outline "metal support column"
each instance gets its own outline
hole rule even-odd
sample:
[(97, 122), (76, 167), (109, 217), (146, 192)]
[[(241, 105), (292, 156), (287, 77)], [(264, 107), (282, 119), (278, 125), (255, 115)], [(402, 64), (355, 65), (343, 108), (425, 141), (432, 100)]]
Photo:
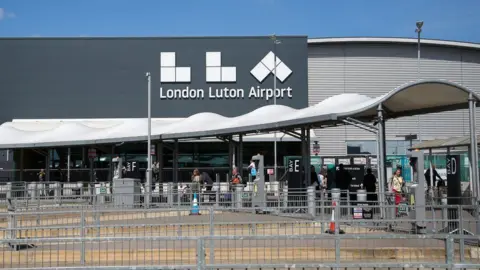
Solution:
[(81, 168), (86, 168), (86, 152), (85, 147), (82, 147), (82, 161)]
[(239, 176), (243, 176), (243, 135), (241, 134), (240, 133), (239, 137), (237, 153), (237, 161), (238, 173), (241, 175)]
[(24, 173), (24, 149), (20, 149), (20, 173), (19, 178), (20, 182), (22, 182), (24, 178), (23, 179)]
[(151, 201), (152, 173), (152, 155), (151, 124), (151, 76), (150, 72), (146, 72), (147, 84), (147, 92), (148, 90), (147, 97), (147, 163), (145, 187), (145, 195), (144, 197), (145, 207), (149, 207)]
[[(433, 164), (433, 158), (432, 149), (429, 149), (428, 160), (429, 160), (430, 178), (425, 180), (428, 181), (429, 181), (431, 189), (429, 190), (433, 190), (434, 184)], [(432, 193), (431, 195), (433, 195)]]
[(311, 155), (311, 147), (310, 132), (310, 128), (306, 128), (305, 131), (305, 140), (306, 162), (306, 166), (308, 170), (307, 175), (307, 186), (310, 186), (311, 184), (314, 179), (311, 179)]
[(310, 174), (310, 170), (308, 167), (307, 158), (306, 135), (305, 137), (306, 132), (305, 128), (301, 128), (301, 145), (302, 149), (301, 149), (303, 168), (303, 186), (306, 187), (310, 184), (309, 179)]
[(114, 166), (113, 161), (112, 161), (115, 156), (115, 145), (112, 145), (111, 150), (110, 164), (109, 169), (109, 176), (108, 180), (111, 181), (113, 178), (115, 174), (114, 170), (115, 170)]
[(178, 139), (175, 139), (174, 141), (173, 158), (173, 162), (172, 166), (173, 170), (173, 183), (171, 189), (170, 189), (173, 195), (172, 198), (173, 199), (172, 204), (172, 206), (175, 201), (179, 204), (180, 204), (181, 197), (179, 195), (179, 188), (178, 183), (179, 185), (178, 165), (179, 145)]
[(231, 136), (229, 136), (228, 141), (228, 153), (229, 171), (233, 168), (234, 164), (235, 166), (233, 158), (234, 151), (233, 147), (234, 148), (233, 140)]
[(385, 137), (385, 122), (383, 114), (383, 108), (382, 104), (379, 104), (377, 109), (378, 123), (378, 145), (379, 149), (377, 164), (378, 164), (379, 186), (379, 196), (380, 212), (381, 218), (385, 218), (385, 207), (384, 209), (385, 201), (385, 193), (387, 180), (386, 177), (386, 168), (385, 164), (386, 160)]
[(90, 183), (93, 183), (95, 181), (94, 172), (94, 158), (89, 158), (89, 169), (90, 179)]
[(47, 149), (47, 153), (45, 159), (45, 181), (48, 182), (50, 181), (50, 175), (51, 159), (52, 155), (51, 154), (51, 149)]
[(177, 139), (176, 138), (174, 142), (173, 159), (173, 181), (174, 185), (178, 185), (178, 160), (179, 144)]
[[(67, 152), (67, 182), (70, 182), (70, 176), (71, 160), (71, 149), (72, 148), (68, 147)], [(110, 167), (112, 167), (112, 162), (110, 162)], [(112, 170), (109, 171), (112, 172)]]
[(470, 161), (472, 164), (472, 182), (473, 186), (472, 189), (474, 197), (479, 201), (480, 189), (480, 185), (478, 175), (479, 177), (478, 156), (478, 145), (476, 131), (476, 100), (470, 92), (469, 99), (469, 109), (470, 131), (470, 141), (471, 157)]
[(163, 154), (164, 146), (163, 148), (163, 143), (161, 140), (157, 145), (157, 153), (158, 171), (158, 181), (159, 183), (163, 183), (164, 179), (163, 178), (163, 171), (164, 165)]

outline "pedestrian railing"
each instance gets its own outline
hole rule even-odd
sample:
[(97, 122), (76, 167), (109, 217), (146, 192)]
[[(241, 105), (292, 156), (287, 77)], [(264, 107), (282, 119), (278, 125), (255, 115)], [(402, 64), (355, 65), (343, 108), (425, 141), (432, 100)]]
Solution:
[(46, 268), (105, 269), (109, 268), (140, 269), (144, 268), (169, 269), (218, 269), (313, 268), (349, 267), (362, 268), (389, 268), (394, 267), (407, 268), (480, 269), (479, 247), (467, 246), (461, 254), (457, 242), (470, 240), (479, 242), (479, 236), (450, 235), (413, 235), (391, 234), (351, 234), (337, 235), (321, 234), (319, 235), (301, 235), (199, 236), (176, 236), (172, 237), (160, 236), (83, 237), (41, 238), (6, 240), (0, 240), (1, 244), (10, 248), (3, 248), (0, 258), (0, 268), (26, 268), (39, 269)]

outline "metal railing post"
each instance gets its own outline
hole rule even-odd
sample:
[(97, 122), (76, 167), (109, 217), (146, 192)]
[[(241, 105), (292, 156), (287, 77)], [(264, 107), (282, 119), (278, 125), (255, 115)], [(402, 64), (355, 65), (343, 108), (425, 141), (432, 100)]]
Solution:
[[(32, 201), (37, 201), (39, 196), (39, 190), (41, 186), (41, 184), (35, 182), (30, 185), (34, 188), (31, 191), (30, 189)], [(29, 185), (26, 185), (27, 189), (26, 187), (27, 193), (26, 191), (27, 195), (29, 193), (28, 186)], [(42, 190), (45, 188), (43, 186)], [(42, 185), (44, 186), (45, 184)]]
[(8, 210), (7, 210), (9, 214), (8, 216), (7, 231), (6, 239), (11, 240), (16, 240), (17, 236), (17, 235), (16, 229), (17, 221), (15, 213), (15, 209), (12, 205), (12, 207), (9, 206)]
[(81, 248), (80, 253), (81, 251), (80, 260), (81, 265), (85, 265), (85, 212), (83, 208), (81, 210), (81, 215), (80, 230), (81, 244)]
[[(325, 209), (326, 204), (325, 203), (325, 195), (326, 195), (324, 191), (322, 190), (321, 189), (320, 196), (320, 202), (321, 212), (320, 210), (321, 216), (321, 220), (323, 220), (324, 220), (326, 212)], [(323, 233), (325, 230), (324, 221), (320, 222), (321, 230)]]
[[(209, 216), (210, 216), (209, 220), (210, 232), (210, 236), (213, 237), (215, 233), (214, 230), (215, 230), (214, 223), (214, 210), (213, 208), (209, 208)], [(209, 263), (212, 264), (214, 263), (214, 250), (215, 246), (213, 238), (212, 238), (210, 239), (209, 240), (209, 254), (210, 260), (209, 258)]]
[(315, 188), (314, 186), (310, 186), (307, 188), (308, 204), (308, 212), (314, 219), (316, 215), (315, 195), (316, 196), (315, 192)]
[(202, 270), (205, 269), (205, 254), (204, 239), (202, 238), (198, 238), (197, 243), (197, 268), (198, 270)]
[(215, 198), (215, 207), (219, 208), (220, 194), (220, 175), (218, 172), (216, 175), (216, 186), (217, 186)]
[(59, 205), (61, 205), (61, 184), (60, 182), (56, 182), (55, 185), (54, 193), (55, 203)]
[(243, 207), (243, 186), (242, 184), (239, 184), (235, 185), (235, 193), (236, 209), (239, 210)]
[[(463, 212), (463, 207), (460, 205), (458, 205), (459, 221), (459, 225), (458, 230), (459, 230), (458, 234), (463, 236), (464, 234), (464, 226), (463, 221), (464, 223)], [(461, 263), (465, 262), (465, 239), (460, 237), (459, 242), (460, 261)]]
[(447, 205), (448, 201), (447, 198), (447, 194), (442, 194), (441, 201), (441, 213), (442, 225), (442, 229), (448, 228), (448, 212)]
[(454, 258), (454, 240), (451, 235), (447, 235), (445, 241), (445, 248), (446, 256), (445, 255), (446, 260), (445, 263), (449, 265), (448, 268), (448, 269), (452, 269), (453, 262)]
[(167, 185), (167, 203), (169, 207), (173, 207), (173, 184), (172, 182), (168, 182)]
[(284, 185), (283, 190), (283, 207), (285, 211), (287, 210), (288, 206), (288, 185)]
[(393, 229), (393, 226), (397, 211), (397, 205), (395, 205), (395, 194), (389, 191), (387, 191), (383, 194), (385, 195), (386, 202), (384, 205), (387, 209), (384, 210), (385, 215), (386, 213), (387, 225), (389, 229)]

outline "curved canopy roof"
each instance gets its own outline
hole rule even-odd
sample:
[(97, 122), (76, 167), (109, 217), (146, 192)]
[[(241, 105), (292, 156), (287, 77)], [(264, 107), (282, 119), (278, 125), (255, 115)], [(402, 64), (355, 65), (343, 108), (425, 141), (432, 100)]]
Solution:
[[(256, 133), (276, 130), (293, 129), (303, 126), (318, 127), (335, 123), (340, 123), (343, 118), (352, 117), (364, 121), (373, 121), (377, 114), (376, 110), (379, 104), (383, 104), (388, 118), (407, 116), (468, 108), (468, 100), (470, 93), (478, 102), (480, 98), (472, 91), (458, 84), (452, 82), (439, 80), (426, 80), (405, 84), (377, 98), (372, 98), (358, 94), (342, 94), (330, 97), (315, 105), (302, 109), (295, 109), (281, 105), (271, 105), (262, 107), (243, 115), (235, 117), (225, 117), (221, 115), (209, 112), (199, 113), (183, 119), (152, 119), (152, 139), (163, 140), (221, 136), (222, 135)], [(91, 120), (63, 121), (49, 121), (19, 120), (5, 123), (0, 126), (0, 148), (52, 147), (57, 146), (101, 144), (132, 141), (143, 141), (147, 139), (147, 119), (96, 119)]]

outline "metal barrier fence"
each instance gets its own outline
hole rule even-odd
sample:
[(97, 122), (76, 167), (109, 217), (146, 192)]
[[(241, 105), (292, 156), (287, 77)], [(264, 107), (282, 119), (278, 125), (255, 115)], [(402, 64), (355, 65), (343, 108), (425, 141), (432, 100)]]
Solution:
[[(8, 198), (16, 202), (16, 205), (21, 205), (34, 207), (38, 205), (45, 207), (49, 205), (75, 204), (76, 205), (90, 205), (96, 200), (103, 205), (114, 205), (113, 195), (113, 186), (111, 182), (101, 182), (93, 183), (83, 182), (71, 183), (49, 182), (11, 182), (0, 184), (0, 212), (2, 204), (6, 207)], [(151, 189), (151, 194), (152, 202), (158, 206), (168, 207), (188, 205), (191, 200), (191, 183), (186, 182), (175, 184), (171, 182), (167, 183), (155, 183)], [(199, 200), (206, 203), (220, 203), (232, 200), (237, 187), (227, 182), (222, 182), (218, 181), (209, 186), (203, 185), (199, 193)], [(290, 189), (285, 186), (285, 182), (275, 182), (265, 182), (265, 188), (267, 199), (270, 203), (276, 200), (278, 204), (293, 196), (306, 200), (308, 192), (308, 189)], [(441, 205), (442, 197), (445, 193), (440, 190), (435, 190), (426, 192), (426, 203), (429, 205)], [(144, 184), (138, 183), (138, 190), (134, 198), (136, 204), (140, 204), (146, 194)], [(243, 187), (242, 191), (244, 197), (249, 197), (253, 191), (255, 185), (251, 182), (247, 182)], [(465, 205), (474, 205), (477, 203), (473, 197), (464, 197), (458, 198), (459, 203)], [(356, 194), (345, 190), (346, 197), (355, 200)], [(316, 191), (317, 197), (321, 192), (324, 196), (328, 196), (329, 191)], [(290, 197), (287, 193), (294, 194)], [(407, 199), (410, 195), (406, 194)]]
[[(190, 209), (156, 209), (100, 208), (28, 212), (13, 212), (0, 214), (2, 252), (0, 262), (3, 268), (87, 267), (141, 267), (148, 266), (175, 269), (245, 268), (288, 267), (346, 267), (350, 266), (365, 267), (442, 267), (448, 268), (460, 266), (464, 268), (478, 269), (479, 259), (479, 240), (477, 236), (448, 234), (453, 229), (466, 230), (480, 221), (468, 217), (468, 209), (444, 206), (439, 210), (447, 214), (441, 218), (429, 215), (424, 221), (431, 227), (437, 226), (438, 230), (429, 230), (426, 235), (415, 236), (410, 224), (418, 221), (409, 218), (377, 219), (355, 219), (353, 214), (355, 206), (344, 205), (316, 207), (316, 213), (325, 212), (329, 215), (318, 215), (313, 220), (299, 218), (295, 213), (299, 206), (287, 206), (287, 216), (273, 213), (268, 215), (252, 214), (258, 210), (251, 207), (226, 208), (200, 207), (200, 216), (190, 216)], [(326, 232), (332, 223), (330, 216), (333, 209), (340, 217), (334, 220), (335, 233), (332, 237)], [(202, 260), (197, 260), (199, 250), (206, 254)], [(389, 212), (394, 213), (396, 208), (390, 205)], [(346, 235), (339, 235), (342, 230)]]
[(430, 235), (409, 235), (389, 234), (381, 235), (369, 234), (357, 235), (336, 235), (231, 236), (174, 237), (154, 236), (43, 238), (10, 241), (0, 240), (1, 244), (22, 246), (21, 250), (3, 250), (0, 264), (2, 268), (32, 268), (36, 269), (49, 268), (91, 268), (95, 269), (110, 268), (121, 268), (140, 269), (148, 267), (159, 269), (253, 269), (277, 268), (282, 269), (299, 268), (362, 267), (381, 268), (385, 267), (463, 269), (480, 269), (479, 247), (469, 247), (461, 253), (457, 242), (469, 240), (480, 241), (479, 236), (448, 235), (436, 235), (434, 240)]
[[(405, 204), (394, 205), (390, 193), (388, 205), (384, 205), (387, 215), (381, 220), (376, 202), (358, 199), (369, 194), (345, 192), (333, 206), (331, 194), (325, 191), (297, 190), (280, 187), (267, 190), (265, 207), (256, 207), (252, 202), (253, 191), (246, 187), (221, 189), (200, 193), (198, 200), (201, 215), (191, 215), (192, 191), (176, 192), (173, 188), (159, 195), (159, 199), (146, 209), (141, 200), (143, 193), (112, 194), (95, 191), (105, 187), (83, 189), (83, 194), (46, 194), (42, 196), (13, 197), (11, 208), (7, 213), (0, 213), (0, 241), (3, 247), (0, 256), (0, 264), (5, 268), (42, 268), (81, 267), (130, 268), (147, 267), (169, 269), (277, 268), (300, 267), (430, 267), (478, 269), (479, 259), (479, 231), (478, 206), (448, 206), (445, 196), (426, 206)], [(425, 220), (416, 220), (409, 214), (416, 208), (426, 208)], [(414, 235), (419, 233), (414, 225), (420, 221), (426, 224), (424, 235)], [(117, 200), (124, 201), (124, 197), (134, 197), (132, 205), (116, 204)], [(364, 209), (371, 214), (367, 219)], [(38, 192), (28, 189), (27, 194)], [(334, 231), (328, 231), (333, 224)]]

